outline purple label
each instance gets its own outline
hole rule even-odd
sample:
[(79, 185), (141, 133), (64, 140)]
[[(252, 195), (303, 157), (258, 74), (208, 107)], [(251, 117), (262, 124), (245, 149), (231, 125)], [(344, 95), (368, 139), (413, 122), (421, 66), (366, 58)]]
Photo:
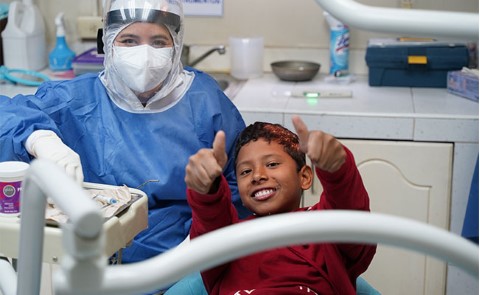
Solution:
[(15, 214), (20, 212), (20, 202), (21, 180), (16, 182), (0, 182), (0, 213), (7, 214)]

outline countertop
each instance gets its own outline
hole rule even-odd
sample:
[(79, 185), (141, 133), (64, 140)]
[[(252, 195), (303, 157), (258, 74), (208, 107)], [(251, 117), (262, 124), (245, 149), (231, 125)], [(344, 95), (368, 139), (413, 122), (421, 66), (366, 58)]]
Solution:
[[(300, 114), (310, 128), (320, 129), (333, 134), (338, 137), (351, 138), (427, 141), (468, 142), (478, 143), (478, 119), (479, 107), (478, 103), (449, 93), (445, 88), (376, 87), (368, 87), (368, 77), (364, 75), (356, 75), (354, 82), (345, 85), (326, 82), (325, 75), (317, 75), (314, 80), (307, 82), (283, 82), (271, 73), (265, 73), (263, 77), (248, 80), (242, 88), (232, 100), (245, 118), (247, 124), (259, 118), (279, 123), (284, 123), (287, 127), (291, 127), (289, 117), (295, 114)], [(301, 91), (327, 91), (339, 92), (350, 91), (353, 96), (346, 98), (315, 98), (293, 97), (285, 94)]]
[(23, 86), (0, 82), (0, 95), (5, 95), (11, 97), (15, 96), (17, 94), (34, 94), (37, 88), (35, 87)]
[[(467, 142), (478, 143), (479, 137), (478, 121), (479, 103), (449, 93), (443, 88), (378, 87), (369, 87), (367, 75), (356, 75), (354, 82), (345, 85), (326, 82), (324, 74), (319, 74), (310, 82), (283, 82), (267, 71), (262, 77), (248, 80), (241, 87), (232, 100), (249, 124), (258, 119), (284, 124), (291, 129), (289, 118), (295, 114), (300, 114), (311, 129), (320, 129), (333, 134), (338, 137), (349, 138), (453, 142)], [(285, 95), (299, 91), (328, 91), (339, 92), (350, 91), (353, 96), (346, 98), (302, 98)], [(0, 94), (10, 96), (18, 94), (34, 94), (36, 87), (18, 86), (10, 84), (0, 84)]]

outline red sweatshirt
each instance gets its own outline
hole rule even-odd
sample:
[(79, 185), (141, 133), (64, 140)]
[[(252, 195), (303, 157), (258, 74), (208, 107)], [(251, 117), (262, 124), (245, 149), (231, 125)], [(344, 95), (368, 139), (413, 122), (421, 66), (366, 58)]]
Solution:
[[(252, 294), (273, 295), (290, 294), (338, 294), (347, 295), (356, 293), (355, 281), (357, 277), (367, 269), (375, 253), (376, 246), (372, 245), (348, 244), (331, 244), (323, 243), (290, 246), (285, 248), (278, 248), (258, 253), (235, 260), (207, 271), (202, 272), (202, 277), (209, 294), (221, 294), (235, 295)], [(312, 210), (336, 209), (369, 211), (369, 199), (354, 161), (353, 155), (346, 147), (347, 159), (341, 168), (334, 173), (328, 173), (315, 169), (323, 187), (323, 192), (319, 202), (312, 207), (298, 209), (297, 212)], [(231, 193), (227, 181), (222, 177), (220, 188), (215, 194), (205, 195), (199, 194), (191, 190), (187, 191), (188, 201), (192, 209), (192, 225), (190, 233), (192, 239), (206, 233), (235, 223), (253, 219), (258, 217), (252, 215), (247, 219), (240, 221), (235, 209), (231, 203)]]

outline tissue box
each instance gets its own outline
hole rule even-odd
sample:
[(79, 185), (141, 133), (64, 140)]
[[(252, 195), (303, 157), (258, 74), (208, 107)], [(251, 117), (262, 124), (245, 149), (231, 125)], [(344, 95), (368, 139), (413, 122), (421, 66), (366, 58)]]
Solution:
[(452, 71), (448, 72), (447, 81), (447, 91), (449, 92), (477, 102), (479, 101), (479, 78), (477, 75), (466, 72), (460, 71)]
[(367, 47), (365, 60), (369, 69), (369, 86), (394, 86), (417, 87), (429, 87), (446, 88), (447, 84), (447, 72), (452, 71), (459, 70), (468, 65), (469, 59), (469, 52), (466, 44), (456, 43), (449, 43), (433, 41), (405, 41), (389, 38), (391, 39), (370, 39)]

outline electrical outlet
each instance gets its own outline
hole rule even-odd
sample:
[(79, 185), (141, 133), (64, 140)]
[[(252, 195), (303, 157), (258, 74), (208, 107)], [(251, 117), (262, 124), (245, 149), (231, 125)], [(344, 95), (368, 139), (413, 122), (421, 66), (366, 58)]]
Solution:
[(77, 18), (77, 22), (78, 32), (81, 39), (96, 39), (97, 35), (98, 29), (103, 27), (102, 18), (99, 16), (81, 16)]
[(400, 0), (400, 7), (403, 8), (409, 9), (413, 8), (413, 4), (414, 0)]

